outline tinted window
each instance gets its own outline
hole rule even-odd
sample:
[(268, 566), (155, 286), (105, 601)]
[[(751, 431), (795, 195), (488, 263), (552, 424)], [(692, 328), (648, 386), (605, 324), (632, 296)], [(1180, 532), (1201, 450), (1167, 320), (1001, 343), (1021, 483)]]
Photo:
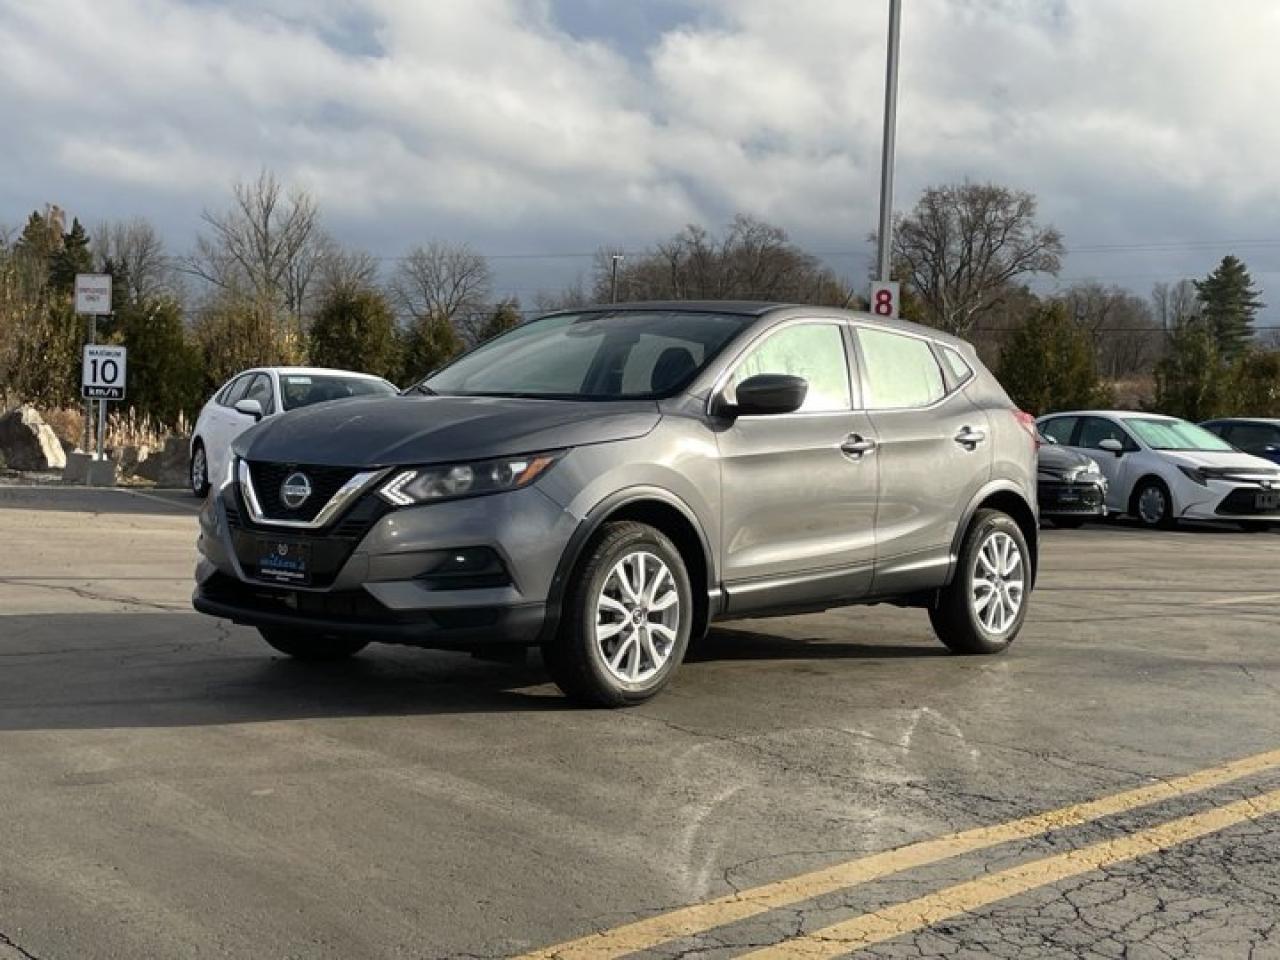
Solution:
[(729, 383), (729, 394), (742, 381), (759, 374), (787, 374), (802, 377), (808, 382), (808, 392), (799, 412), (819, 412), (851, 409), (850, 382), (845, 347), (840, 325), (802, 322), (771, 334), (751, 349), (735, 369)]
[(1106, 439), (1113, 439), (1121, 442), (1125, 449), (1137, 449), (1135, 444), (1122, 427), (1112, 421), (1097, 417), (1085, 417), (1083, 421), (1077, 446), (1092, 449), (1100, 449), (1100, 442)]
[(663, 311), (623, 311), (556, 315), (532, 321), (476, 348), (423, 382), (424, 388), (440, 394), (550, 397), (566, 399), (621, 399), (669, 394), (685, 386), (731, 339), (755, 321), (755, 317), (724, 314)]
[[(1227, 427), (1226, 437), (1235, 446), (1246, 452), (1259, 455), (1267, 453), (1267, 447), (1280, 447), (1280, 427), (1263, 424), (1234, 424)], [(1222, 432), (1220, 426), (1215, 432)]]
[(251, 382), (243, 398), (255, 400), (260, 404), (264, 415), (274, 412), (273, 393), (269, 376), (265, 374), (258, 374)]
[(283, 408), (289, 410), (317, 403), (359, 396), (392, 395), (396, 393), (395, 389), (385, 382), (361, 377), (353, 377), (329, 374), (280, 374)]
[(973, 370), (965, 359), (961, 356), (959, 352), (950, 347), (942, 346), (942, 355), (957, 385), (963, 383), (973, 375)]
[(867, 405), (869, 409), (888, 409), (922, 407), (940, 400), (945, 393), (942, 372), (928, 343), (923, 340), (876, 329), (864, 328), (857, 331), (867, 369)]
[(1040, 427), (1040, 432), (1045, 436), (1061, 445), (1067, 445), (1071, 444), (1071, 438), (1079, 418), (1075, 417), (1058, 417), (1045, 421)]

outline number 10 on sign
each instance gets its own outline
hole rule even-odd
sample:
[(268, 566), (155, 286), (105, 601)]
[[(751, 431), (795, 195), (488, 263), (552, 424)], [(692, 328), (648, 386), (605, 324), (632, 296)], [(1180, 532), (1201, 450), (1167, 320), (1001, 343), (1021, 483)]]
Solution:
[(900, 284), (896, 281), (876, 281), (871, 284), (870, 303), (869, 312), (878, 317), (896, 319), (899, 315)]

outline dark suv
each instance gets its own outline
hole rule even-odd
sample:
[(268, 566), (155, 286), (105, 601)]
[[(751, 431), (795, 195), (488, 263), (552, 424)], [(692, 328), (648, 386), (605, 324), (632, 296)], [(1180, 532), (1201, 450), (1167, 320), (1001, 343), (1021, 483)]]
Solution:
[(344, 658), (374, 641), (485, 651), (496, 645), (540, 645), (551, 674), (566, 694), (590, 703), (618, 705), (643, 701), (665, 686), (687, 650), (715, 619), (787, 614), (875, 601), (924, 608), (942, 642), (959, 653), (990, 653), (1004, 649), (1021, 629), (1037, 564), (1035, 424), (1016, 408), (967, 344), (933, 330), (842, 310), (752, 303), (681, 302), (602, 306), (540, 317), (478, 347), (397, 397), (351, 399), (291, 412), (261, 424), (236, 439), (231, 468), (202, 511), (195, 607), (208, 614), (255, 626), (276, 649), (301, 658)]

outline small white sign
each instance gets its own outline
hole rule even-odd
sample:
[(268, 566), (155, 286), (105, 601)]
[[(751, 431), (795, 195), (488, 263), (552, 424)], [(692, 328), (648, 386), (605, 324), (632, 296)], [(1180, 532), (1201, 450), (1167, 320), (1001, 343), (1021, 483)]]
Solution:
[(111, 314), (112, 288), (112, 278), (110, 274), (78, 273), (75, 278), (75, 312), (80, 315), (89, 315), (104, 316)]
[(874, 281), (871, 287), (869, 312), (878, 317), (896, 319), (899, 315), (900, 284), (896, 281)]
[(116, 345), (85, 345), (83, 354), (82, 375), (82, 398), (91, 399), (124, 400), (127, 371), (127, 347)]

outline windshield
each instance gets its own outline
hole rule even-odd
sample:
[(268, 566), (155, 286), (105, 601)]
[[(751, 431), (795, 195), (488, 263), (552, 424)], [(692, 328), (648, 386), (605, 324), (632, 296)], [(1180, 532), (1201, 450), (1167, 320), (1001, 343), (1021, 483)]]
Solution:
[(633, 399), (669, 395), (686, 386), (734, 336), (752, 323), (755, 317), (725, 314), (661, 311), (627, 311), (555, 315), (530, 322), (484, 344), (424, 381), (418, 388), (437, 394), (507, 396), (565, 399)]
[(361, 396), (393, 395), (397, 392), (393, 386), (381, 380), (360, 377), (325, 374), (280, 374), (280, 381), (283, 409), (290, 410), (332, 400)]
[(1189, 422), (1178, 420), (1150, 419), (1126, 419), (1125, 423), (1147, 446), (1157, 450), (1184, 451), (1234, 451), (1231, 445), (1207, 430)]

